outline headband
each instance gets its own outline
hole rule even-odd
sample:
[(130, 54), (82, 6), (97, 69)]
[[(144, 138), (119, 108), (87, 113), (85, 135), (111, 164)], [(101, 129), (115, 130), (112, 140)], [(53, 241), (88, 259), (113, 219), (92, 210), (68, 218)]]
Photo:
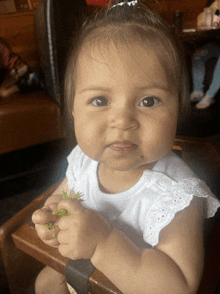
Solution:
[(132, 0), (134, 1), (126, 2), (120, 2), (114, 5), (109, 9), (111, 9), (117, 6), (122, 6), (126, 4), (130, 6), (134, 6), (139, 2), (136, 0)]

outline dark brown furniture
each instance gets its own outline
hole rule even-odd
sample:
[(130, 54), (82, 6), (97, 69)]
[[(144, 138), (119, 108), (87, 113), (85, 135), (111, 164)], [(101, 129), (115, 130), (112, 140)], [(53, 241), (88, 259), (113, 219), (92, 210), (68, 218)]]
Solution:
[[(12, 152), (45, 143), (64, 138), (63, 126), (60, 105), (54, 101), (54, 94), (48, 95), (46, 87), (44, 91), (38, 91), (26, 93), (16, 93), (7, 98), (0, 98), (0, 155)], [(40, 56), (34, 32), (32, 32), (5, 37), (3, 41), (31, 67), (39, 73), (40, 61)], [(9, 77), (7, 77), (3, 84), (7, 84)]]
[[(35, 186), (48, 185), (53, 181), (53, 177), (57, 178), (57, 172), (55, 176), (53, 171), (58, 169), (65, 156), (75, 143), (74, 133), (71, 128), (71, 136), (67, 135), (67, 127), (64, 121), (66, 117), (64, 113), (64, 101), (62, 83), (65, 67), (64, 68), (67, 52), (68, 44), (72, 36), (78, 29), (82, 21), (84, 13), (87, 7), (85, 0), (70, 1), (68, 0), (41, 0), (37, 8), (34, 13), (34, 33), (33, 30), (33, 12), (23, 15), (32, 18), (30, 30), (20, 32), (18, 36), (8, 37), (6, 41), (16, 53), (20, 55), (28, 65), (39, 72), (45, 86), (45, 91), (40, 91), (33, 93), (19, 93), (5, 99), (0, 99), (0, 199), (9, 197)], [(45, 176), (45, 171), (52, 170), (52, 174)], [(58, 176), (66, 170), (61, 167)], [(72, 141), (66, 141), (71, 137)]]
[(41, 0), (34, 13), (34, 34), (17, 35), (15, 38), (11, 37), (6, 40), (15, 52), (19, 54), (28, 64), (39, 70), (43, 77), (45, 88), (45, 92), (26, 94), (16, 94), (8, 99), (0, 99), (0, 154), (6, 153), (59, 139), (64, 138), (63, 125), (63, 118), (64, 102), (62, 84), (65, 68), (65, 63), (69, 42), (72, 37), (78, 30), (80, 26), (87, 8), (85, 0), (70, 1), (66, 0)]
[[(0, 240), (1, 252), (5, 267), (6, 276), (12, 294), (27, 294), (30, 288), (30, 283), (33, 283), (37, 274), (44, 265), (48, 265), (63, 274), (67, 274), (67, 268), (70, 261), (59, 254), (56, 248), (47, 247), (38, 237), (31, 221), (31, 216), (34, 211), (43, 205), (48, 196), (49, 197), (59, 184), (57, 183), (8, 221), (0, 229)], [(195, 172), (199, 172), (201, 177), (211, 184), (211, 186), (220, 196), (220, 190), (215, 181), (219, 182), (220, 152), (218, 147), (211, 141), (202, 139), (182, 138), (177, 138), (173, 148), (176, 152), (181, 154), (182, 159), (184, 160), (193, 168)], [(206, 257), (204, 274), (198, 294), (214, 294), (218, 286), (220, 279), (220, 228), (219, 217), (207, 220), (206, 226), (212, 234), (206, 235)], [(117, 294), (121, 293), (104, 275), (97, 270), (91, 269), (91, 276), (85, 276), (83, 281), (88, 281), (88, 291), (95, 293), (113, 293)], [(84, 265), (79, 261), (82, 266), (81, 271)], [(88, 293), (86, 291), (77, 293)]]
[(6, 99), (0, 99), (0, 154), (2, 154), (29, 147), (35, 145), (42, 144), (51, 141), (62, 139), (64, 135), (62, 119), (60, 108), (56, 103), (52, 101), (46, 93), (31, 93), (25, 94), (17, 93)]

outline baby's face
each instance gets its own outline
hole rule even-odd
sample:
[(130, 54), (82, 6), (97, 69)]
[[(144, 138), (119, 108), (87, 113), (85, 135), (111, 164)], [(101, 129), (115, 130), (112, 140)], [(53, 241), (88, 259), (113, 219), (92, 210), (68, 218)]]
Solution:
[(105, 51), (95, 47), (92, 52), (88, 49), (83, 52), (78, 59), (73, 112), (76, 136), (78, 144), (87, 156), (103, 164), (107, 167), (116, 171), (127, 171), (135, 169), (146, 169), (159, 159), (166, 155), (171, 148), (175, 137), (178, 111), (178, 95), (176, 90), (168, 81), (164, 70), (155, 54), (150, 49), (146, 50), (138, 45), (125, 48), (117, 50), (112, 43)]

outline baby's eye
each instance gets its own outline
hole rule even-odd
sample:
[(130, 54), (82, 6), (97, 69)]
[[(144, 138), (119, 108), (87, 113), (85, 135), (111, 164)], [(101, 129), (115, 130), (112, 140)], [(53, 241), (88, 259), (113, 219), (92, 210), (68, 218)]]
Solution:
[(144, 97), (142, 100), (139, 105), (141, 106), (148, 107), (153, 107), (159, 104), (160, 104), (160, 100), (157, 98), (153, 96), (148, 96), (150, 97)]
[(109, 101), (104, 97), (100, 96), (101, 97), (97, 97), (92, 100), (91, 103), (96, 106), (107, 106), (109, 105)]

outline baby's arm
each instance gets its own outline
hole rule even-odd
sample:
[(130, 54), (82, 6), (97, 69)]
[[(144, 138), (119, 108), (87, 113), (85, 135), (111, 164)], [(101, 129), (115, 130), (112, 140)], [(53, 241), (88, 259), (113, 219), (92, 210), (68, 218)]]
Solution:
[(52, 213), (58, 211), (57, 206), (58, 202), (62, 200), (63, 191), (67, 193), (68, 197), (69, 196), (75, 197), (75, 193), (68, 188), (68, 184), (67, 179), (66, 177), (59, 186), (54, 192), (45, 202), (43, 207), (42, 208), (35, 211), (32, 216), (32, 221), (34, 222), (36, 231), (37, 231), (38, 235), (44, 243), (51, 246), (55, 246), (59, 244), (57, 240), (57, 235), (59, 231), (57, 224), (60, 218), (58, 215), (55, 215)]
[(72, 199), (62, 200), (58, 205), (58, 209), (66, 209), (70, 211), (71, 215), (62, 218), (58, 223), (60, 230), (58, 234), (59, 248), (59, 252), (64, 256), (74, 259), (90, 258), (95, 267), (111, 280), (122, 292), (127, 294), (132, 293), (171, 294), (169, 293), (182, 294), (192, 294), (196, 293), (201, 278), (203, 266), (203, 231), (202, 200), (196, 197), (189, 207), (178, 213), (172, 222), (161, 231), (159, 244), (153, 249), (147, 249), (139, 250), (120, 230), (113, 230), (98, 212), (86, 208), (81, 205), (79, 201)]
[(159, 244), (153, 249), (145, 249), (141, 251), (133, 245), (123, 233), (117, 230), (112, 232), (105, 243), (99, 244), (91, 260), (95, 267), (105, 274), (123, 293), (149, 293), (153, 294), (164, 293), (193, 294), (197, 292), (202, 273), (204, 256), (203, 239), (203, 218), (202, 214), (203, 208), (203, 204), (202, 199), (195, 197), (190, 206), (180, 213), (178, 213), (173, 221), (161, 231)]

